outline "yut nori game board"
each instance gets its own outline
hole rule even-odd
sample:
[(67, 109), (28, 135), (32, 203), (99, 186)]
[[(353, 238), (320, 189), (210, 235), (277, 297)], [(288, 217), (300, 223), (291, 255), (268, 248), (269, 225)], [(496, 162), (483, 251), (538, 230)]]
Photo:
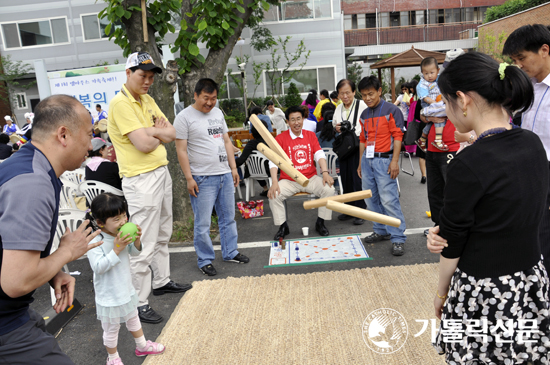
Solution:
[(358, 235), (344, 235), (342, 236), (337, 236), (314, 238), (298, 240), (288, 240), (284, 241), (284, 247), (278, 242), (273, 241), (271, 244), (269, 266), (290, 265), (299, 265), (310, 264), (356, 260), (367, 260), (371, 259), (365, 249)]

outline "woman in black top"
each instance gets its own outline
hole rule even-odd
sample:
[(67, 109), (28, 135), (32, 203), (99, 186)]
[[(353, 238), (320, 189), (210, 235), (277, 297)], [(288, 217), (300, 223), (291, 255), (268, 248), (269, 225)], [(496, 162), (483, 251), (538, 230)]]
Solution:
[[(449, 162), (443, 208), (440, 214), (440, 225), (431, 229), (428, 238), (428, 248), (433, 252), (441, 252), (439, 282), (434, 302), (436, 317), (443, 319), (434, 345), (441, 354), (445, 354), (447, 363), (460, 364), (507, 364), (548, 363), (550, 340), (549, 299), (548, 277), (542, 262), (538, 234), (539, 224), (544, 211), (548, 184), (548, 161), (541, 141), (534, 133), (510, 125), (507, 110), (525, 110), (533, 103), (533, 87), (525, 73), (517, 67), (498, 63), (488, 56), (480, 53), (471, 52), (454, 59), (440, 76), (438, 83), (446, 105), (447, 115), (458, 131), (463, 133), (474, 129), (479, 138), (474, 144), (457, 155)], [(452, 334), (458, 341), (449, 341)]]
[[(265, 143), (265, 142), (257, 130), (252, 125), (251, 132), (254, 139), (250, 140), (245, 146), (241, 155), (235, 160), (237, 168), (244, 164), (252, 152), (256, 150), (259, 143)], [(259, 180), (258, 179), (258, 183), (262, 186), (263, 190), (260, 194), (260, 196), (267, 196), (268, 189), (266, 180)], [(247, 166), (245, 169), (244, 179), (249, 178), (250, 174)], [(266, 171), (269, 172), (268, 161), (266, 161), (265, 166)], [(267, 129), (267, 125), (265, 121), (260, 120), (266, 129)], [(266, 179), (269, 177), (266, 175)]]
[(96, 137), (97, 138), (92, 139), (92, 151), (88, 151), (91, 158), (87, 163), (85, 170), (85, 179), (102, 182), (112, 186), (122, 191), (121, 179), (117, 162), (112, 162), (107, 159), (108, 155), (107, 150), (108, 146), (104, 140)]

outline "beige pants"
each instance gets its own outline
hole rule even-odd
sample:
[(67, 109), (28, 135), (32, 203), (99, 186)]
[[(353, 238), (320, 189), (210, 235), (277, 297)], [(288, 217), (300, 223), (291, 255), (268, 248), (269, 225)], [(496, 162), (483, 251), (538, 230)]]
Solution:
[[(122, 188), (129, 207), (130, 221), (140, 226), (142, 230), (142, 250), (139, 256), (130, 256), (133, 284), (138, 294), (140, 306), (148, 304), (148, 297), (151, 291), (151, 287), (158, 288), (166, 285), (169, 281), (170, 272), (168, 243), (172, 233), (172, 182), (167, 166), (162, 166), (150, 172), (127, 178), (122, 179)], [(153, 280), (151, 280), (151, 268), (153, 272)]]
[[(309, 184), (304, 189), (301, 185), (294, 181), (284, 179), (279, 181), (278, 183), (281, 193), (274, 199), (270, 199), (269, 203), (273, 216), (275, 225), (279, 226), (286, 221), (286, 216), (285, 212), (284, 201), (288, 198), (299, 192), (305, 192), (316, 195), (317, 197), (322, 198), (333, 196), (335, 192), (334, 186), (324, 185), (322, 177), (314, 176), (309, 179)], [(318, 217), (327, 220), (331, 220), (332, 216), (332, 211), (327, 209), (325, 206), (318, 209)]]

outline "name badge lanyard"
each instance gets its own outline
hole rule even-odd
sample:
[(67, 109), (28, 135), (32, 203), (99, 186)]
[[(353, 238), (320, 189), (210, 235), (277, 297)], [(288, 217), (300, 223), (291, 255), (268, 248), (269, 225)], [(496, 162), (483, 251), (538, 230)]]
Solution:
[(342, 121), (348, 122), (351, 116), (351, 114), (354, 109), (355, 104), (357, 100), (355, 98), (354, 101), (350, 107), (350, 111), (347, 118), (344, 120), (343, 114), (344, 110), (344, 106), (342, 109), (341, 113), (341, 117)]
[[(533, 121), (532, 131), (534, 131), (535, 124), (536, 122), (536, 118), (538, 114), (539, 109), (544, 99), (547, 92), (550, 87), (550, 86), (547, 86), (547, 88), (544, 93), (540, 101), (534, 116)], [(523, 117), (522, 118), (523, 120)], [(523, 122), (522, 123), (523, 125)]]
[[(382, 104), (380, 104), (380, 106), (379, 115), (376, 123), (375, 136), (374, 142), (376, 142), (377, 135), (378, 125), (380, 119), (381, 113), (382, 108), (384, 104), (384, 100), (382, 100)], [(365, 122), (366, 128), (366, 140), (368, 144), (368, 120), (366, 124)], [(372, 118), (374, 118), (374, 111), (372, 111)]]

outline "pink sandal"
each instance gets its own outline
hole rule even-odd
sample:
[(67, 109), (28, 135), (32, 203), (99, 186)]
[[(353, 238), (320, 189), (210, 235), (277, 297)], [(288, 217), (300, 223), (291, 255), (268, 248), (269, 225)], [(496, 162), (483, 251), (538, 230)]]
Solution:
[(145, 347), (141, 349), (136, 348), (135, 352), (136, 356), (142, 357), (142, 356), (162, 354), (165, 350), (165, 346), (159, 343), (153, 342), (149, 340), (148, 340)]
[(431, 143), (431, 144), (438, 149), (444, 152), (448, 151), (449, 149), (447, 145), (441, 141), (436, 140)]

